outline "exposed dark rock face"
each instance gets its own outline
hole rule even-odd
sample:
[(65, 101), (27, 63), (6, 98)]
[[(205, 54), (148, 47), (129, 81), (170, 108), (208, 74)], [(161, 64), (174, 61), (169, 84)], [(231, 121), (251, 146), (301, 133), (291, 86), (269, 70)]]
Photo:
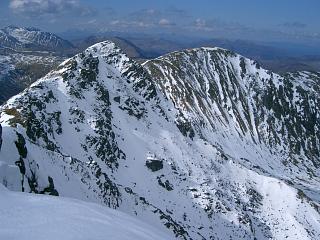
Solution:
[(319, 89), (320, 77), (319, 73), (304, 72), (282, 76), (263, 69), (255, 62), (229, 51), (217, 48), (201, 48), (172, 53), (147, 62), (141, 65), (130, 59), (111, 42), (103, 42), (90, 47), (83, 52), (65, 61), (55, 70), (1, 107), (0, 123), (5, 129), (1, 137), (7, 142), (2, 147), (0, 161), (19, 167), (22, 179), (15, 188), (27, 192), (77, 198), (100, 203), (112, 208), (118, 208), (149, 222), (180, 239), (295, 239), (300, 238), (319, 239), (320, 208), (319, 131)]
[(161, 170), (163, 167), (163, 161), (161, 160), (150, 160), (146, 161), (146, 166), (154, 172)]

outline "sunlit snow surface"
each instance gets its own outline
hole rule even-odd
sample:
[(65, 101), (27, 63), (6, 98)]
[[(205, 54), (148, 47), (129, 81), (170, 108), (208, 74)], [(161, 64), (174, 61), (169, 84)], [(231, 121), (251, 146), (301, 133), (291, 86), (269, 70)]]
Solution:
[(95, 204), (67, 198), (38, 195), (23, 193), (10, 192), (0, 184), (0, 239), (7, 240), (99, 240), (107, 239), (118, 240), (168, 240), (172, 238), (147, 224), (123, 213)]

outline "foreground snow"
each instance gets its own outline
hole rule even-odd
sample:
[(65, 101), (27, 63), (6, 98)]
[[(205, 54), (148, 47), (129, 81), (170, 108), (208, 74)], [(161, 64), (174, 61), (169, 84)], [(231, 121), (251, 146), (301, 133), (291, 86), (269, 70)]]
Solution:
[(0, 183), (0, 239), (30, 239), (35, 240), (50, 239), (54, 240), (58, 239), (63, 240), (75, 239), (79, 240), (83, 239), (90, 240), (106, 239), (119, 240), (170, 239), (170, 237), (126, 214), (101, 206), (76, 200), (64, 198), (13, 192), (6, 190)]

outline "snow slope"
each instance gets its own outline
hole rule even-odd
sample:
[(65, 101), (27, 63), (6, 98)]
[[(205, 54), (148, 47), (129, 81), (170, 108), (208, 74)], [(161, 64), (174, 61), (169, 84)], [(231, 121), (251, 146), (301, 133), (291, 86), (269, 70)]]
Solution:
[(281, 76), (260, 68), (257, 63), (229, 51), (217, 48), (204, 48), (172, 53), (140, 65), (130, 59), (111, 42), (103, 42), (95, 45), (61, 64), (58, 68), (9, 101), (1, 107), (0, 122), (2, 126), (2, 137), (0, 179), (9, 189), (21, 191), (70, 197), (101, 204), (129, 214), (178, 239), (320, 239), (319, 140), (319, 74), (307, 72)]
[(54, 240), (58, 239), (65, 240), (100, 240), (104, 239), (121, 240), (148, 240), (152, 239), (157, 240), (171, 239), (170, 236), (166, 235), (158, 230), (138, 220), (123, 213), (95, 204), (66, 198), (38, 195), (23, 193), (16, 193), (8, 191), (1, 183), (0, 186), (0, 239), (22, 240), (23, 239), (41, 240), (45, 239), (50, 240)]

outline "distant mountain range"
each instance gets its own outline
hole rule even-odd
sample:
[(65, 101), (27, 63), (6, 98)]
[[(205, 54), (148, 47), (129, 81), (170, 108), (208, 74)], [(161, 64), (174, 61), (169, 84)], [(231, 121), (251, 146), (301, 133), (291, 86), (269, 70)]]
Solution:
[(0, 30), (0, 47), (5, 48), (10, 48), (16, 50), (34, 50), (41, 51), (39, 50), (50, 51), (60, 51), (70, 49), (74, 46), (68, 41), (63, 39), (52, 33), (42, 31), (38, 29), (34, 28), (28, 28), (12, 26), (8, 26)]

